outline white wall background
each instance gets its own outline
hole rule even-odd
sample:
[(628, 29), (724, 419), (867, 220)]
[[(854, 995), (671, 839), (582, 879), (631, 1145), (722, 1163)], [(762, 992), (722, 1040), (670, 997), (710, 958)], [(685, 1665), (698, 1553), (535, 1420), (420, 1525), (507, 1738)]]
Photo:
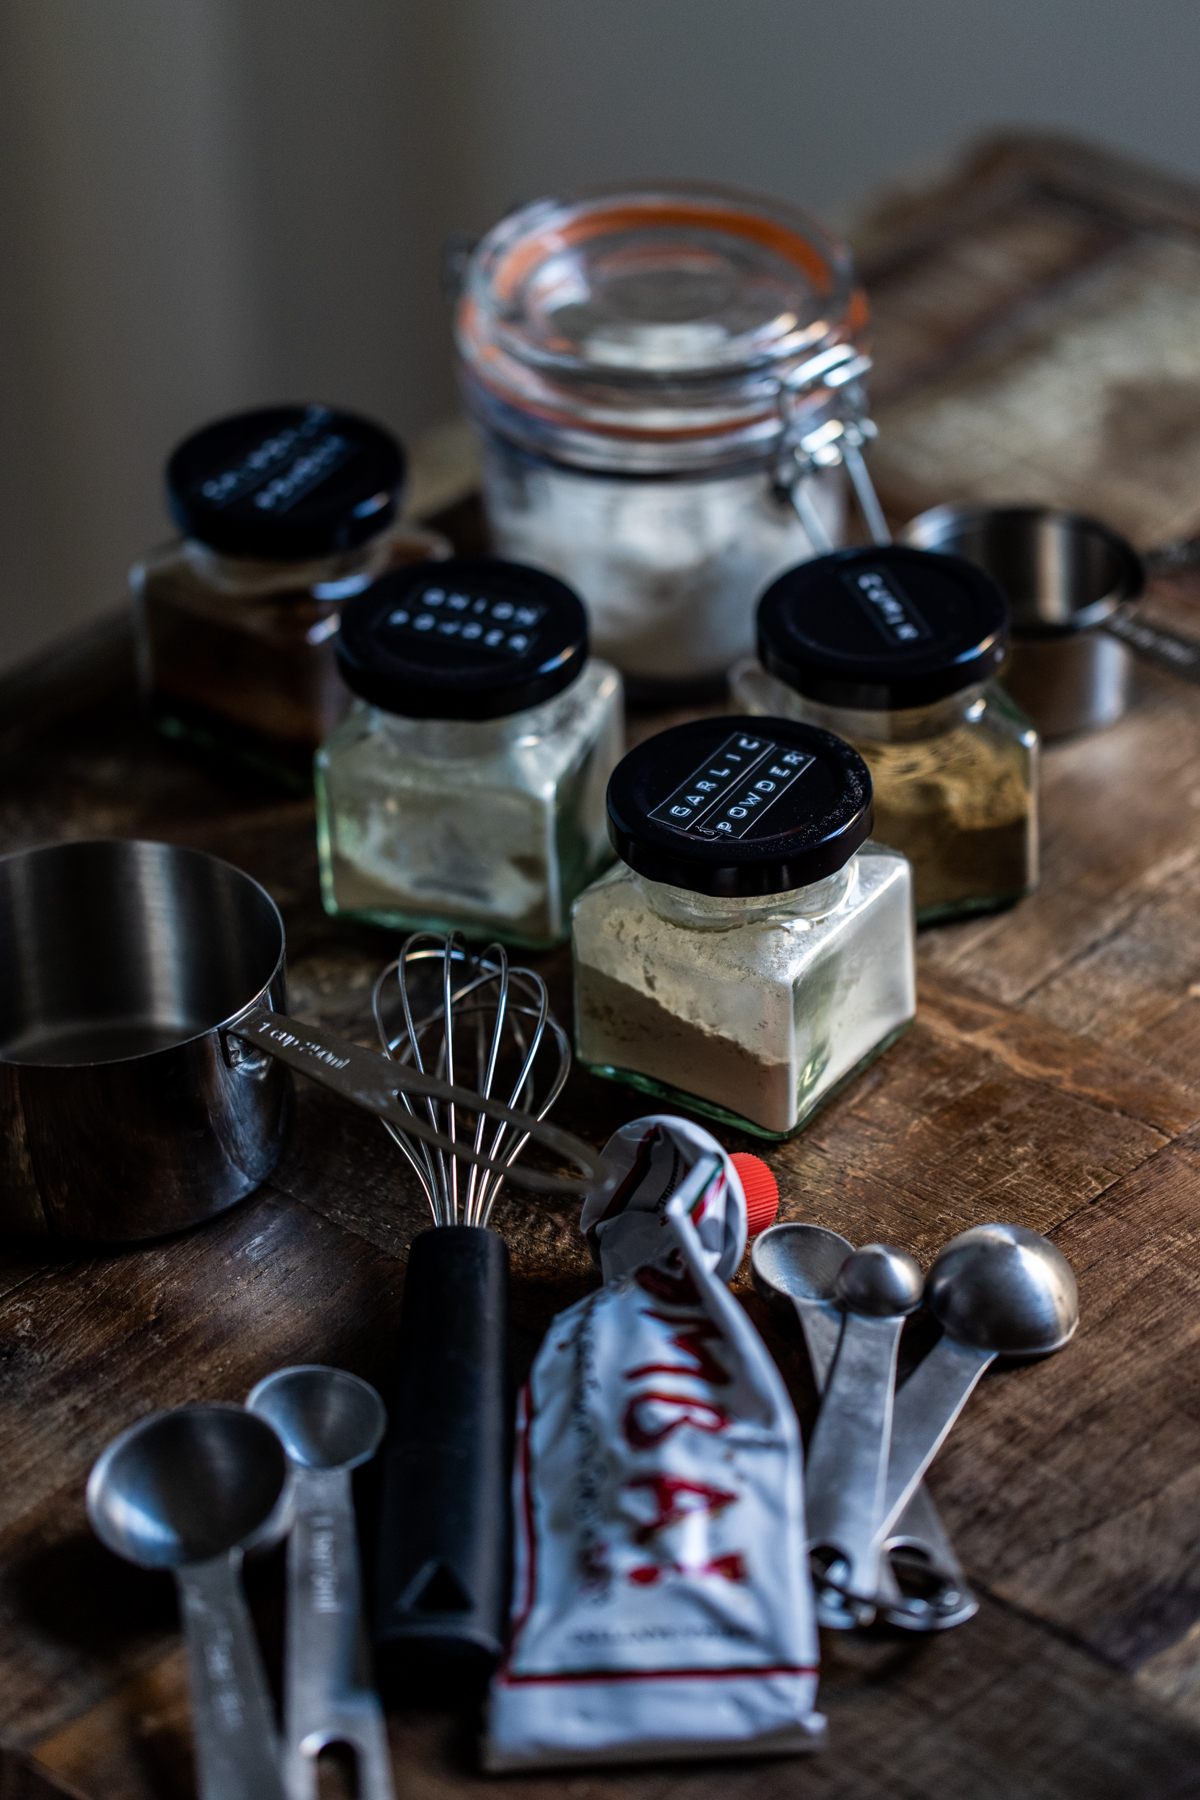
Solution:
[(277, 399), (318, 397), (369, 411), (409, 436), (454, 408), (438, 248), (449, 230), (486, 227), (512, 202), (558, 187), (652, 174), (712, 177), (782, 194), (836, 219), (863, 196), (972, 136), (1003, 125), (1072, 130), (1200, 179), (1200, 9), (1195, 0), (0, 0), (0, 669), (40, 650), (65, 631), (119, 604), (128, 561), (165, 532), (159, 477), (165, 452), (188, 430), (227, 409)]

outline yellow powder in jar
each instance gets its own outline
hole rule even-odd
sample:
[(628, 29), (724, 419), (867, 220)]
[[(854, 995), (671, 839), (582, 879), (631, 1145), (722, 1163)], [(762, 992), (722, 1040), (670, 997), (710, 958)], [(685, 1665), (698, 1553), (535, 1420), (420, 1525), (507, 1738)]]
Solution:
[(1016, 899), (1030, 888), (1035, 875), (1032, 800), (1027, 781), (1026, 753), (1017, 741), (1000, 743), (965, 725), (929, 738), (891, 743), (853, 741), (871, 771), (875, 800), (874, 838), (907, 855), (913, 865), (915, 906), (919, 915), (976, 900), (982, 905)]

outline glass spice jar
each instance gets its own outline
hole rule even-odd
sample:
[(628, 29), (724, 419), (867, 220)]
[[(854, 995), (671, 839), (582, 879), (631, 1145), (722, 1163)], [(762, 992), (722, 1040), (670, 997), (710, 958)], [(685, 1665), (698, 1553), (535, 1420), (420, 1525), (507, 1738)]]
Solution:
[(315, 763), (322, 895), (326, 910), (398, 929), (453, 930), (527, 947), (548, 947), (567, 935), (571, 902), (610, 858), (604, 813), (605, 787), (623, 746), (621, 677), (608, 664), (589, 658), (586, 614), (578, 598), (554, 576), (496, 560), (462, 559), (393, 573), (347, 604), (337, 651), (343, 677), (357, 696), (345, 721), (318, 753)]
[(872, 814), (871, 777), (858, 753), (829, 732), (784, 719), (725, 716), (679, 725), (635, 747), (615, 770), (608, 792), (609, 833), (621, 861), (577, 900), (573, 918), (577, 1056), (593, 1072), (767, 1138), (788, 1137), (903, 1031), (916, 1012), (910, 869), (903, 855), (868, 840)]
[(142, 694), (164, 734), (228, 754), (295, 787), (310, 788), (313, 752), (345, 713), (351, 699), (337, 672), (334, 648), (342, 603), (389, 569), (450, 554), (450, 544), (435, 534), (395, 522), (405, 471), (404, 451), (388, 431), (352, 415), (315, 405), (271, 408), (222, 419), (183, 441), (167, 463), (168, 508), (184, 535), (134, 565), (130, 577)]
[(1034, 728), (992, 678), (1006, 653), (1009, 603), (990, 577), (963, 559), (896, 545), (837, 552), (789, 571), (767, 590), (758, 609), (759, 660), (733, 670), (734, 701), (749, 713), (787, 716), (829, 729), (853, 744), (869, 766), (874, 786), (876, 839), (906, 854), (912, 864), (917, 922), (925, 923), (996, 910), (1031, 892), (1038, 879), (1037, 781), (1039, 744)]
[(535, 201), (502, 220), (477, 246), (468, 265), (455, 323), (464, 401), (483, 438), (483, 494), (494, 547), (500, 554), (553, 571), (577, 588), (589, 610), (594, 646), (622, 670), (630, 698), (665, 700), (723, 692), (729, 664), (753, 648), (753, 605), (765, 582), (797, 560), (842, 540), (844, 461), (860, 489), (870, 490), (858, 447), (872, 431), (860, 382), (867, 309), (844, 244), (789, 204), (717, 188), (666, 184), (654, 189)]

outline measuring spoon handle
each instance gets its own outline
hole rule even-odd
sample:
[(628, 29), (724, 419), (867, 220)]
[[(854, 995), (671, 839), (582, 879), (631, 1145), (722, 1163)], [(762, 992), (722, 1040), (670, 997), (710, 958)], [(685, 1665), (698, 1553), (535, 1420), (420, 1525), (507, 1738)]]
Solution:
[(361, 1607), (361, 1578), (350, 1474), (347, 1469), (311, 1470), (295, 1470), (295, 1519), (288, 1547), (287, 1656), (284, 1719), (284, 1775), (287, 1800), (318, 1800), (317, 1756), (327, 1743), (347, 1743), (356, 1754), (360, 1800), (395, 1800), (382, 1708), (369, 1680)]
[[(945, 1589), (966, 1596), (966, 1579), (934, 1503), (923, 1485), (919, 1483), (888, 1534), (890, 1540), (896, 1540), (925, 1554), (932, 1572), (942, 1580)], [(835, 1358), (845, 1314), (832, 1302), (793, 1295), (792, 1302), (801, 1326), (818, 1390), (823, 1392)], [(879, 1603), (884, 1607), (904, 1607), (905, 1601), (886, 1555), (880, 1565)]]
[(892, 1418), (891, 1448), (881, 1529), (884, 1538), (889, 1535), (980, 1378), (996, 1354), (962, 1344), (944, 1334), (896, 1395)]
[(804, 1338), (813, 1374), (819, 1394), (823, 1394), (836, 1356), (845, 1315), (834, 1302), (792, 1295), (792, 1301)]
[(828, 1546), (846, 1563), (845, 1589), (856, 1598), (873, 1601), (879, 1586), (880, 1543), (891, 1428), (896, 1359), (903, 1317), (876, 1318), (848, 1312), (810, 1447), (806, 1474), (809, 1547)]
[(273, 1707), (240, 1579), (241, 1552), (233, 1549), (207, 1561), (184, 1565), (175, 1571), (183, 1623), (196, 1746), (200, 1800), (285, 1800)]

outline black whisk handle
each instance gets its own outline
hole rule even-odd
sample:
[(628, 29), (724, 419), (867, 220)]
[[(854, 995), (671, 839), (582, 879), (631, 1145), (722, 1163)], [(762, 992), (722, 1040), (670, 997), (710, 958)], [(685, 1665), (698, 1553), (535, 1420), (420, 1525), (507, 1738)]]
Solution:
[(425, 1691), (487, 1676), (502, 1652), (507, 1621), (512, 1407), (508, 1374), (508, 1253), (502, 1238), (487, 1228), (460, 1225), (431, 1228), (415, 1238), (409, 1257), (383, 1472), (377, 1577), (376, 1642), (383, 1679), (417, 1674)]

